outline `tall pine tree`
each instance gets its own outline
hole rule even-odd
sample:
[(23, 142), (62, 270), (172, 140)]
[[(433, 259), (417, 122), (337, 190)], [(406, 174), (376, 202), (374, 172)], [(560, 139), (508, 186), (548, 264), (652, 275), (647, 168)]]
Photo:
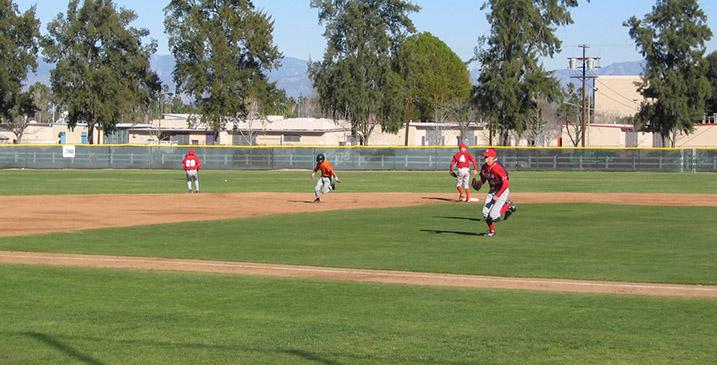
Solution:
[(704, 114), (705, 102), (711, 93), (711, 87), (706, 77), (707, 64), (704, 58), (705, 47), (704, 43), (711, 38), (712, 32), (706, 23), (707, 19), (696, 0), (658, 0), (651, 13), (646, 14), (645, 18), (640, 20), (633, 16), (624, 23), (646, 61), (645, 69), (639, 91), (646, 100), (636, 116), (636, 125), (645, 131), (659, 133), (662, 138), (663, 146), (669, 145), (674, 148), (677, 132), (689, 133), (693, 131), (693, 122)]
[(712, 91), (712, 95), (707, 101), (705, 107), (707, 113), (713, 115), (717, 115), (717, 51), (714, 51), (706, 57), (707, 67), (707, 73), (706, 75), (711, 85)]
[(491, 32), (489, 36), (482, 39), (485, 47), (479, 50), (476, 56), (481, 65), (481, 70), (475, 95), (475, 100), (479, 110), (489, 119), (490, 141), (493, 145), (493, 136), (496, 132), (500, 138), (497, 144), (506, 145), (510, 143), (510, 132), (515, 132), (519, 137), (525, 131), (532, 118), (538, 115), (539, 103), (542, 99), (551, 101), (559, 98), (561, 93), (558, 81), (544, 68), (538, 57), (551, 57), (560, 50), (561, 41), (555, 35), (555, 27), (573, 23), (568, 8), (577, 6), (578, 0), (489, 0), (481, 9), (488, 9), (487, 19), (491, 26)]
[(177, 92), (192, 95), (202, 119), (216, 134), (226, 128), (228, 122), (246, 121), (250, 114), (266, 115), (267, 111), (281, 109), (279, 104), (286, 101), (284, 92), (276, 88), (275, 83), (268, 81), (268, 71), (280, 66), (281, 54), (273, 40), (273, 22), (268, 15), (255, 9), (250, 0), (172, 0), (165, 9), (165, 25), (169, 38), (170, 49), (176, 61), (173, 77), (177, 87)]
[(9, 129), (16, 133), (17, 141), (21, 139), (24, 128), (36, 109), (32, 101), (32, 95), (27, 91), (23, 91), (23, 85), (30, 70), (35, 71), (37, 66), (36, 56), (38, 52), (39, 22), (35, 14), (35, 6), (23, 13), (19, 12), (16, 4), (9, 0), (0, 0), (0, 54), (2, 58), (0, 62), (0, 121)]
[(376, 126), (380, 125), (384, 131), (396, 132), (402, 124), (402, 115), (405, 105), (405, 93), (401, 76), (396, 72), (394, 58), (407, 34), (416, 31), (407, 13), (418, 11), (420, 7), (404, 0), (311, 0), (311, 6), (319, 10), (319, 21), (326, 24), (324, 35), (327, 41), (327, 47), (322, 60), (310, 64), (309, 74), (318, 93), (322, 110), (336, 119), (344, 118), (351, 122), (353, 136), (363, 144), (368, 144), (370, 135)]

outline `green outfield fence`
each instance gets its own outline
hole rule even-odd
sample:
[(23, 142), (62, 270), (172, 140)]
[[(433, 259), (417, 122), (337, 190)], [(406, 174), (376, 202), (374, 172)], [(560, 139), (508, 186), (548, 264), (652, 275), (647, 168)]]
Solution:
[[(111, 145), (74, 145), (74, 157), (66, 157), (73, 147), (58, 145), (0, 145), (0, 168), (59, 169), (179, 169), (182, 158), (189, 148), (194, 148), (201, 160), (203, 168), (215, 170), (250, 170), (305, 169), (313, 168), (315, 155), (321, 151), (339, 170), (447, 170), (452, 156), (456, 151), (456, 147), (331, 147), (201, 146)], [(717, 148), (672, 149), (668, 148), (626, 148), (620, 149), (590, 148), (495, 147), (503, 164), (513, 170), (552, 170), (717, 172)], [(487, 147), (470, 147), (481, 163), (480, 152)]]

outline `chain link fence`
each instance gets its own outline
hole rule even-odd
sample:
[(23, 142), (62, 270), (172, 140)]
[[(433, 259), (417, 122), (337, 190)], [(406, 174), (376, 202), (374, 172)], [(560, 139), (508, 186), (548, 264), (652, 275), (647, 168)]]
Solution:
[[(310, 169), (314, 167), (316, 153), (322, 152), (337, 169), (344, 170), (447, 170), (452, 156), (457, 150), (453, 147), (406, 148), (402, 147), (385, 148), (379, 147), (263, 147), (129, 146), (105, 146), (74, 146), (74, 157), (64, 157), (63, 146), (6, 145), (0, 147), (0, 168), (59, 169), (179, 169), (181, 160), (189, 148), (194, 148), (201, 161), (204, 169), (221, 170), (249, 170)], [(610, 149), (497, 147), (499, 160), (511, 170), (641, 171), (690, 172), (717, 172), (717, 149)], [(471, 148), (479, 163), (483, 163), (480, 153), (484, 148)]]

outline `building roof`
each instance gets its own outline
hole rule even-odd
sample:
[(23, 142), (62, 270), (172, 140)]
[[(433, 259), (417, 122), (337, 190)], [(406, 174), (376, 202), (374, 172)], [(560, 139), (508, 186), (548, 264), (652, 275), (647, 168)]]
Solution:
[(321, 132), (319, 133), (333, 132), (350, 131), (351, 127), (350, 123), (344, 120), (336, 121), (326, 118), (288, 118), (286, 119), (276, 119), (267, 121), (257, 120), (253, 120), (236, 124), (236, 128), (242, 130), (250, 130), (272, 132)]

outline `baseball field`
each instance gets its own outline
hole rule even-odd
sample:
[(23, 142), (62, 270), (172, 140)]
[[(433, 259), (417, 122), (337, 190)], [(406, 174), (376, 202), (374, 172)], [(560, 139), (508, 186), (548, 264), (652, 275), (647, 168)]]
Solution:
[(187, 194), (182, 171), (52, 170), (1, 170), (0, 175), (0, 318), (0, 363), (46, 364), (51, 363), (128, 364), (167, 363), (326, 364), (621, 363), (717, 363), (717, 198), (717, 179), (714, 174), (511, 171), (511, 195), (519, 210), (507, 221), (498, 223), (496, 237), (485, 237), (480, 203), (457, 203), (453, 180), (444, 172), (337, 172), (344, 182), (319, 204), (312, 204), (314, 183), (308, 171), (201, 171), (202, 194)]

